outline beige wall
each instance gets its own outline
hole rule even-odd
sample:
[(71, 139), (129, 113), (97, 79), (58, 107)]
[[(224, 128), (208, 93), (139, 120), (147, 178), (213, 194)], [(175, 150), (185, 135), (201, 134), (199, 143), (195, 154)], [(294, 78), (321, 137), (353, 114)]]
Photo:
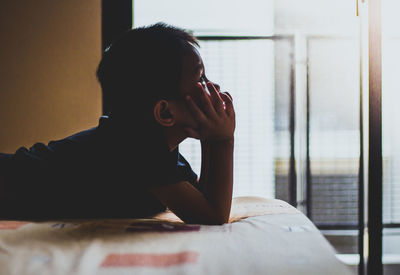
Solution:
[(96, 67), (101, 57), (101, 0), (64, 0), (60, 1), (48, 0), (7, 0), (1, 3), (0, 14), (0, 152), (12, 153), (20, 146), (30, 146), (37, 142), (47, 143), (51, 140), (59, 139), (84, 129), (98, 125), (98, 118), (101, 114), (101, 91), (95, 76)]

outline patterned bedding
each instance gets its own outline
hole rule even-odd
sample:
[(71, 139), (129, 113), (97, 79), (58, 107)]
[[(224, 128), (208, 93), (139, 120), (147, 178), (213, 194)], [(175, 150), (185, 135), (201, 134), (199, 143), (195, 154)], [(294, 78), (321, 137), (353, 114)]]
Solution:
[(308, 218), (296, 209), (285, 202), (280, 200), (255, 197), (240, 197), (233, 200), (231, 214), (229, 223), (217, 226), (190, 224), (185, 224), (170, 211), (145, 219), (95, 220), (20, 221), (0, 221), (0, 274), (38, 274), (42, 275), (51, 274), (85, 274), (114, 274), (194, 274), (294, 274), (343, 275), (352, 274), (348, 268), (336, 258), (333, 248)]

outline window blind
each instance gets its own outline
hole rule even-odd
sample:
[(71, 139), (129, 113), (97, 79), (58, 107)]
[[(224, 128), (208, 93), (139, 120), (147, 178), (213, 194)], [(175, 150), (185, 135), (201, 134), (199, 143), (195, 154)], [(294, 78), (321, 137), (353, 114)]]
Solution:
[[(233, 41), (201, 41), (200, 52), (204, 62), (208, 79), (221, 85), (221, 91), (227, 91), (232, 95), (236, 114), (235, 148), (234, 155), (234, 181), (233, 196), (240, 196), (252, 195), (256, 196), (275, 197), (274, 178), (274, 60), (273, 41), (265, 40), (235, 40)], [(188, 139), (179, 146), (181, 152), (190, 162), (196, 172), (200, 172), (200, 146), (198, 141)]]

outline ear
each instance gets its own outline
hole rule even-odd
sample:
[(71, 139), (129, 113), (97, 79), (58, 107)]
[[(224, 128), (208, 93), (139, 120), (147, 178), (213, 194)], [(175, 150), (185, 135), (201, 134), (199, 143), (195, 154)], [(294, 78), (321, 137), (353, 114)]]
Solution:
[(175, 123), (175, 119), (172, 114), (170, 108), (169, 102), (165, 100), (159, 100), (155, 105), (153, 109), (154, 117), (155, 119), (160, 125), (168, 127), (173, 126)]

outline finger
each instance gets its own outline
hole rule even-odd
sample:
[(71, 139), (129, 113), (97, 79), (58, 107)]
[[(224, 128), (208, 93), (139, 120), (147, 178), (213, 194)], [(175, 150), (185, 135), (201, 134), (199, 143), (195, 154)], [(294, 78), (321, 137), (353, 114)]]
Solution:
[(212, 82), (208, 82), (207, 84), (208, 90), (209, 88), (212, 103), (216, 111), (216, 112), (220, 114), (224, 112), (224, 107), (222, 97), (221, 99), (220, 94)]
[(228, 95), (231, 100), (232, 102), (233, 100), (233, 99), (229, 92), (222, 92), (227, 95)]
[(232, 100), (226, 93), (222, 93), (220, 94), (225, 103), (225, 109), (226, 113), (230, 116), (230, 115), (234, 114), (234, 110)]
[(185, 97), (188, 108), (192, 114), (194, 118), (197, 122), (202, 122), (203, 124), (206, 120), (207, 119), (205, 114), (203, 112), (197, 105), (189, 95), (188, 95)]
[(208, 117), (212, 117), (216, 115), (216, 113), (212, 103), (210, 97), (207, 92), (201, 84), (199, 82), (198, 87), (202, 89), (201, 90), (200, 94), (198, 96), (200, 103), (201, 108), (206, 116)]

